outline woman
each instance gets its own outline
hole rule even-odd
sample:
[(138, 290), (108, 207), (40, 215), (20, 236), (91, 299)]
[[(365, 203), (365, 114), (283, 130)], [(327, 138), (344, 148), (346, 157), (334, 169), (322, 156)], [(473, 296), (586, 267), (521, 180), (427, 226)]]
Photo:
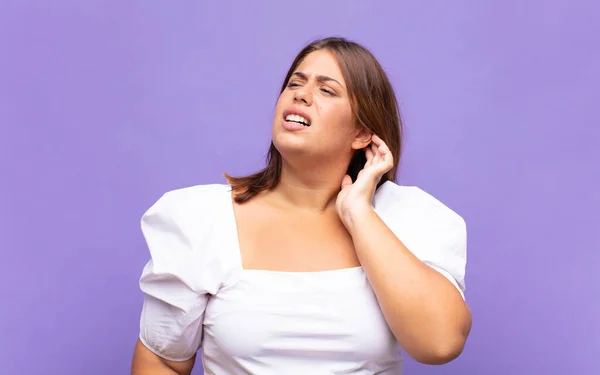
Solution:
[(466, 231), (463, 219), (420, 188), (394, 185), (400, 151), (400, 122), (394, 92), (381, 66), (364, 47), (341, 38), (329, 38), (311, 43), (300, 52), (290, 68), (278, 99), (272, 129), (272, 140), (267, 168), (253, 175), (240, 178), (228, 177), (228, 185), (202, 185), (168, 192), (143, 215), (142, 227), (152, 258), (143, 271), (140, 283), (145, 299), (133, 362), (133, 374), (190, 374), (197, 350), (202, 349), (205, 374), (400, 374), (402, 361), (399, 347), (421, 363), (446, 364), (461, 353), (470, 329), (471, 317), (463, 298), (466, 255)]

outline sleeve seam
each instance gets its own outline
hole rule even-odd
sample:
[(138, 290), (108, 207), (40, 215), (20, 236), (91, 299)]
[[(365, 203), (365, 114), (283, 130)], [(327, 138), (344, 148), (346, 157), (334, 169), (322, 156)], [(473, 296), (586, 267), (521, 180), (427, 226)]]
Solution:
[(141, 333), (139, 335), (140, 342), (149, 350), (154, 354), (160, 357), (160, 358), (174, 362), (184, 362), (194, 357), (195, 353), (189, 356), (181, 357), (183, 358), (178, 358), (167, 356), (159, 352), (148, 343), (145, 339)]
[(464, 291), (459, 284), (451, 274), (444, 270), (432, 264), (430, 264), (426, 262), (427, 265), (433, 269), (441, 274), (453, 284), (459, 292), (464, 301), (465, 300), (466, 300)]

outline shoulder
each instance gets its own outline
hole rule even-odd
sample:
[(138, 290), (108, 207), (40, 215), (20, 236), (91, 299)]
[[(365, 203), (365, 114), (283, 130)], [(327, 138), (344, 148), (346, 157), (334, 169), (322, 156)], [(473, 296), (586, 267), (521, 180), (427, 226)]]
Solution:
[(464, 297), (467, 253), (467, 241), (466, 224), (462, 217), (439, 200), (419, 188), (412, 186), (400, 186), (390, 182), (386, 182), (378, 190), (374, 199), (375, 210), (386, 224), (411, 252), (425, 263), (438, 271), (452, 282)]
[[(175, 275), (178, 279), (185, 280), (194, 290), (214, 292), (221, 281), (226, 270), (223, 264), (225, 253), (221, 252), (219, 246), (221, 239), (229, 228), (220, 225), (221, 219), (227, 207), (227, 203), (230, 198), (230, 189), (228, 185), (218, 185), (200, 185), (173, 190), (165, 193), (144, 213), (141, 219), (141, 229), (151, 256), (151, 261), (145, 268), (142, 279), (144, 285), (148, 285), (154, 280), (152, 275)], [(206, 273), (206, 268), (210, 268), (210, 272)]]
[(374, 198), (374, 209), (382, 216), (399, 221), (409, 221), (415, 224), (427, 224), (427, 226), (444, 225), (450, 225), (465, 226), (465, 221), (459, 214), (443, 203), (432, 195), (415, 186), (402, 186), (389, 181), (381, 186), (377, 191)]
[(206, 185), (198, 185), (176, 189), (163, 193), (146, 211), (143, 216), (144, 220), (160, 217), (164, 218), (169, 217), (175, 219), (183, 220), (196, 218), (200, 215), (208, 218), (211, 212), (221, 206), (222, 206), (230, 191), (230, 186), (221, 184), (208, 184)]
[(141, 225), (144, 233), (155, 232), (169, 233), (190, 239), (201, 239), (213, 230), (219, 214), (226, 208), (230, 198), (230, 186), (222, 184), (206, 184), (193, 186), (167, 191), (144, 212), (141, 219)]
[(149, 208), (148, 212), (154, 212), (158, 210), (163, 210), (175, 212), (186, 212), (201, 207), (207, 208), (218, 204), (230, 191), (230, 186), (222, 184), (207, 184), (205, 185), (198, 185), (171, 190), (166, 192)]
[(202, 336), (202, 320), (209, 294), (215, 294), (224, 282), (230, 272), (232, 263), (223, 259), (219, 244), (215, 239), (221, 233), (215, 230), (219, 228), (218, 215), (226, 206), (230, 191), (228, 185), (198, 185), (165, 192), (144, 214), (141, 221), (142, 230), (151, 257), (144, 267), (139, 281), (141, 289), (145, 295), (143, 309), (140, 320), (140, 339), (150, 350), (164, 358), (180, 361), (189, 359), (196, 353), (201, 344)]
[(466, 224), (462, 217), (439, 200), (419, 188), (412, 186), (400, 186), (390, 182), (385, 182), (378, 190), (374, 198), (374, 207), (379, 216), (410, 251), (425, 263), (442, 273), (446, 277), (457, 287), (462, 294), (465, 290), (465, 277), (467, 253), (467, 241)]

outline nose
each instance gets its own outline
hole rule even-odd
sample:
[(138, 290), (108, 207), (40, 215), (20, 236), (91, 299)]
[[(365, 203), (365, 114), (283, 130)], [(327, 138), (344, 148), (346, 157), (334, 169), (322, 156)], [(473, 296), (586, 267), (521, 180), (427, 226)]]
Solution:
[(312, 105), (313, 98), (312, 97), (312, 85), (308, 83), (307, 84), (295, 91), (294, 98), (294, 102), (303, 103), (308, 106)]

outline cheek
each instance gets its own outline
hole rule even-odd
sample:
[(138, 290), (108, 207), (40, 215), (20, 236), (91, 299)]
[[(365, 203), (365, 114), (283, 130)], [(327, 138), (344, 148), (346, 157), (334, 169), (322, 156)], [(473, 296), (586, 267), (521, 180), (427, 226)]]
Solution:
[(283, 104), (282, 104), (284, 100), (283, 95), (284, 94), (280, 95), (276, 103), (275, 110), (275, 114), (276, 114), (281, 111), (282, 111)]
[(351, 145), (354, 140), (353, 122), (351, 114), (344, 111), (330, 111), (327, 115), (322, 117), (324, 126), (323, 131), (324, 139), (328, 139), (328, 144), (335, 149), (339, 150), (346, 149), (351, 146)]
[(327, 113), (327, 123), (330, 125), (329, 128), (337, 133), (341, 135), (346, 135), (352, 132), (353, 124), (353, 120), (352, 115), (350, 109), (344, 106), (340, 106), (335, 108), (326, 109)]
[(285, 108), (285, 94), (281, 94), (276, 103), (275, 108), (273, 114), (273, 126), (277, 120), (281, 117)]

